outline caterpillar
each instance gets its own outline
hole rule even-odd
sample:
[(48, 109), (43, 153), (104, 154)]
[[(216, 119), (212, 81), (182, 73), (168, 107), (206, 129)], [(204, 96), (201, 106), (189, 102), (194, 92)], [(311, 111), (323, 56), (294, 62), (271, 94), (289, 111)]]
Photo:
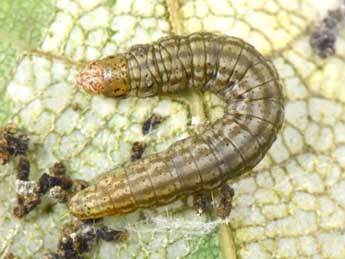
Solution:
[(195, 194), (210, 191), (221, 186), (229, 179), (235, 177), (252, 168), (261, 160), (276, 138), (284, 118), (284, 97), (278, 74), (273, 65), (251, 45), (238, 38), (205, 32), (181, 36), (165, 37), (151, 44), (135, 45), (126, 52), (91, 62), (82, 68), (76, 82), (88, 92), (112, 97), (123, 96), (145, 97), (172, 92), (188, 87), (200, 91), (211, 91), (225, 100), (224, 116), (211, 124), (201, 133), (176, 142), (165, 151), (151, 155), (131, 163), (125, 168), (115, 170), (104, 175), (98, 182), (75, 194), (69, 202), (70, 213), (81, 219), (98, 218), (110, 215), (121, 215), (129, 213), (139, 208), (152, 207), (170, 203), (184, 195)]

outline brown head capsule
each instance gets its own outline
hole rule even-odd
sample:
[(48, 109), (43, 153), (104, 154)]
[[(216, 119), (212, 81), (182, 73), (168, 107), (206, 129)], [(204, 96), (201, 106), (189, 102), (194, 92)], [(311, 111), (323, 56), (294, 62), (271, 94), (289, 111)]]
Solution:
[(112, 56), (108, 57), (101, 60), (94, 61), (86, 65), (80, 72), (77, 78), (77, 82), (83, 89), (92, 94), (101, 94), (113, 97), (125, 95), (129, 89), (129, 78), (127, 65), (127, 61), (125, 55), (118, 54), (120, 55)]
[[(284, 115), (284, 97), (278, 74), (273, 65), (252, 46), (239, 38), (208, 33), (195, 33), (190, 35), (166, 37), (151, 44), (133, 46), (127, 53), (95, 62), (81, 72), (79, 82), (87, 89), (93, 89), (93, 93), (100, 93), (112, 96), (124, 94), (133, 96), (144, 97), (177, 91), (187, 87), (202, 91), (211, 91), (225, 101), (224, 116), (211, 124), (200, 134), (196, 134), (175, 143), (164, 151), (132, 162), (124, 169), (120, 169), (108, 174), (95, 184), (88, 187), (75, 195), (70, 201), (70, 210), (73, 215), (83, 219), (125, 214), (140, 208), (167, 204), (184, 195), (207, 192), (223, 185), (229, 179), (237, 176), (254, 167), (264, 156), (276, 138), (278, 131), (282, 126)], [(230, 209), (226, 198), (230, 198), (230, 194), (223, 199), (223, 215), (226, 216)], [(93, 79), (92, 73), (98, 77)]]

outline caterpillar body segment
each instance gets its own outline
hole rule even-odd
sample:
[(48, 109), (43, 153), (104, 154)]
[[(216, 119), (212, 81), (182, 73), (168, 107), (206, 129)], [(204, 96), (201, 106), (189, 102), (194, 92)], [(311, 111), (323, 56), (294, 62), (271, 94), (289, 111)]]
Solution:
[(81, 219), (95, 218), (111, 215), (122, 215), (143, 207), (150, 207), (170, 203), (183, 195), (197, 193), (214, 189), (222, 185), (227, 180), (253, 168), (264, 156), (276, 138), (284, 117), (284, 98), (277, 71), (271, 63), (267, 60), (251, 45), (238, 38), (207, 33), (195, 33), (188, 36), (177, 36), (167, 37), (151, 44), (133, 46), (128, 52), (89, 63), (79, 74), (78, 83), (86, 90), (94, 94), (102, 94), (108, 96), (134, 96), (145, 97), (179, 90), (187, 87), (203, 91), (210, 91), (222, 97), (226, 103), (224, 117), (215, 121), (202, 133), (176, 142), (165, 151), (152, 155), (131, 163), (125, 168), (108, 173), (97, 183), (76, 194), (70, 201), (70, 212)]

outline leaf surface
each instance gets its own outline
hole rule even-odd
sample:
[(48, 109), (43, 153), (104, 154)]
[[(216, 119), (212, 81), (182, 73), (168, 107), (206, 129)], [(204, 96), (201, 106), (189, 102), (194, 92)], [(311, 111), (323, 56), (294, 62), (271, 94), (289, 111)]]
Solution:
[[(207, 120), (213, 120), (222, 115), (222, 103), (210, 93), (202, 95), (188, 91), (175, 95), (143, 99), (131, 98), (114, 100), (88, 95), (76, 87), (75, 80), (78, 71), (72, 63), (67, 63), (62, 59), (84, 62), (122, 51), (137, 43), (148, 43), (166, 35), (199, 31), (215, 31), (243, 38), (272, 59), (281, 77), (287, 99), (285, 124), (277, 140), (264, 159), (253, 171), (230, 182), (235, 189), (234, 208), (227, 224), (208, 215), (198, 217), (192, 208), (190, 198), (159, 208), (141, 210), (126, 216), (105, 218), (103, 223), (114, 228), (127, 228), (130, 233), (130, 241), (121, 243), (100, 242), (88, 258), (223, 258), (222, 254), (232, 253), (230, 244), (232, 236), (238, 258), (345, 258), (345, 238), (343, 231), (345, 220), (345, 181), (342, 173), (345, 166), (345, 119), (344, 114), (345, 92), (345, 30), (340, 28), (336, 48), (336, 54), (324, 60), (314, 54), (309, 44), (310, 31), (331, 9), (339, 5), (339, 1), (285, 0), (236, 1), (228, 0), (208, 1), (182, 0), (179, 7), (175, 1), (161, 0), (73, 1), (69, 0), (43, 1), (3, 0), (0, 7), (0, 65), (1, 85), (0, 125), (12, 120), (30, 136), (32, 145), (30, 152), (31, 178), (36, 179), (57, 161), (65, 161), (70, 177), (88, 180), (129, 160), (131, 146), (136, 140), (149, 143), (144, 155), (164, 150), (172, 143), (191, 134)], [(62, 225), (70, 221), (71, 217), (65, 204), (57, 204), (48, 213), (43, 204), (22, 220), (15, 219), (11, 212), (15, 203), (15, 162), (1, 168), (0, 177), (0, 254), (10, 251), (22, 258), (40, 258), (46, 249), (55, 250)], [(143, 136), (142, 123), (155, 112), (166, 118), (152, 134)], [(80, 107), (76, 112), (72, 107), (76, 104)]]

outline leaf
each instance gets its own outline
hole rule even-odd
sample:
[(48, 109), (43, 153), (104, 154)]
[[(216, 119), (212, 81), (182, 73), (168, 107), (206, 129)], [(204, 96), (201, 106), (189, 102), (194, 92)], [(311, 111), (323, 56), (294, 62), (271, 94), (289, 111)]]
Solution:
[[(297, 258), (308, 257), (343, 258), (345, 241), (343, 230), (345, 218), (345, 181), (341, 173), (345, 165), (345, 122), (344, 113), (345, 89), (342, 85), (345, 79), (345, 30), (339, 30), (335, 55), (323, 60), (316, 56), (309, 45), (310, 29), (336, 4), (332, 2), (267, 0), (253, 1), (220, 0), (216, 1), (186, 0), (177, 5), (175, 1), (152, 0), (80, 1), (59, 0), (52, 2), (3, 0), (0, 9), (0, 74), (4, 81), (1, 87), (0, 125), (11, 120), (30, 135), (33, 146), (30, 152), (31, 178), (36, 179), (57, 161), (64, 161), (72, 178), (90, 179), (129, 160), (129, 153), (132, 142), (144, 141), (150, 144), (143, 155), (163, 150), (178, 139), (183, 138), (208, 119), (212, 120), (221, 115), (221, 103), (210, 94), (200, 95), (190, 91), (170, 96), (142, 99), (132, 98), (115, 100), (90, 96), (77, 88), (75, 84), (77, 69), (74, 62), (83, 62), (125, 50), (134, 43), (145, 43), (173, 33), (188, 33), (201, 30), (216, 31), (243, 38), (272, 59), (280, 74), (287, 99), (285, 124), (277, 140), (265, 158), (253, 171), (231, 182), (235, 190), (234, 208), (229, 220), (229, 225), (208, 216), (198, 217), (191, 207), (190, 198), (161, 208), (141, 210), (126, 216), (105, 218), (103, 223), (114, 228), (127, 228), (130, 233), (130, 241), (122, 243), (100, 242), (89, 258), (222, 258), (222, 253), (230, 255), (232, 236), (238, 258)], [(20, 221), (11, 215), (15, 200), (15, 163), (2, 167), (0, 175), (0, 253), (10, 251), (22, 258), (40, 258), (46, 249), (54, 250), (63, 224), (72, 219), (66, 205), (55, 205), (50, 212), (44, 211), (44, 204)], [(154, 111), (167, 117), (151, 135), (143, 137), (140, 126)], [(79, 110), (73, 110), (73, 104), (78, 104)]]

